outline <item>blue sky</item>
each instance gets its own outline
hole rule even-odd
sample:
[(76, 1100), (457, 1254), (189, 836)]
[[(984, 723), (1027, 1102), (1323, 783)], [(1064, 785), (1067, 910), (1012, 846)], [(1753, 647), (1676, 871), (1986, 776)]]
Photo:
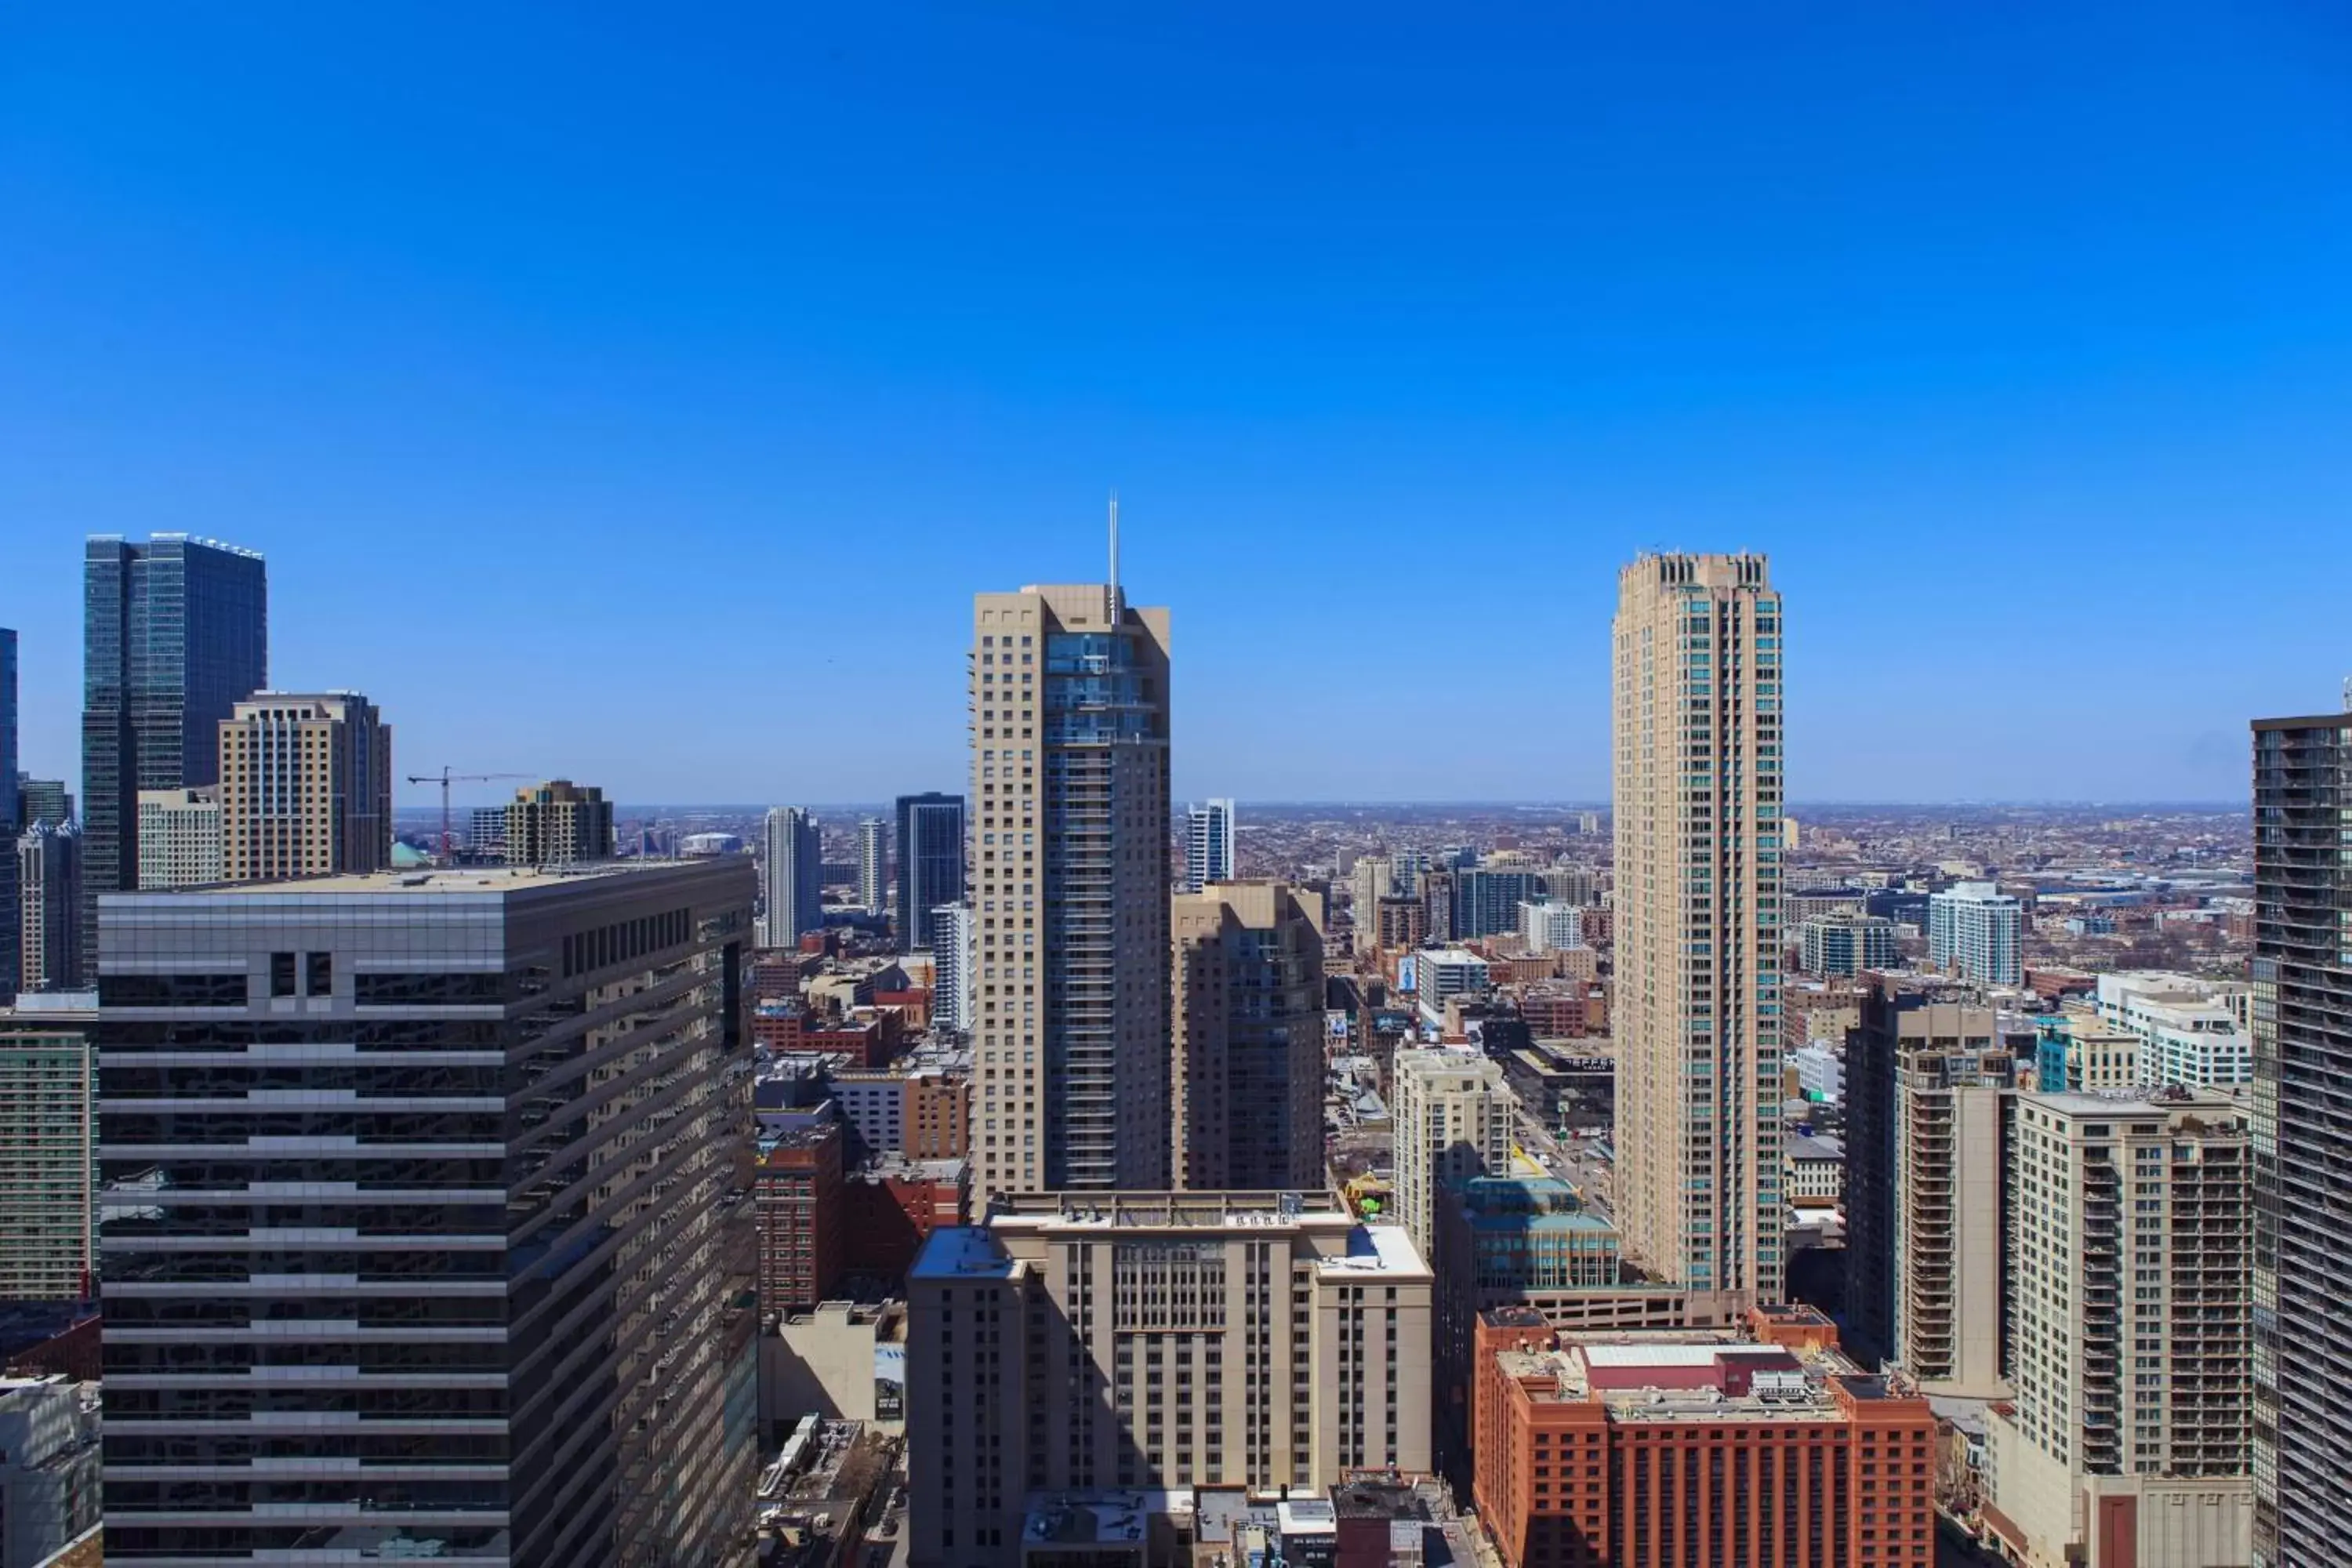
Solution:
[(958, 783), (970, 593), (1098, 574), (1104, 492), (1123, 494), (1130, 594), (1175, 612), (1178, 791), (1271, 798), (1597, 798), (1607, 791), (1607, 627), (1618, 564), (1643, 547), (1764, 549), (1787, 599), (1793, 798), (2237, 798), (2249, 715), (2328, 709), (2352, 660), (2345, 608), (2352, 533), (2352, 21), (2321, 3), (2158, 4), (2129, 5), (1032, 5), (15, 8), (0, 24), (0, 618), (23, 630), (26, 766), (74, 770), (81, 534), (185, 529), (268, 552), (277, 684), (366, 689), (395, 722), (402, 765), (571, 773), (633, 799), (845, 801)]

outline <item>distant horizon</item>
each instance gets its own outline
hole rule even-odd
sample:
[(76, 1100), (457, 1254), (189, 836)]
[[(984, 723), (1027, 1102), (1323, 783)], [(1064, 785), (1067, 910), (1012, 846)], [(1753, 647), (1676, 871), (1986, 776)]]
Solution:
[[(2147, 813), (2188, 811), (2219, 814), (2251, 811), (2251, 800), (2182, 800), (2036, 799), (2021, 797), (2009, 799), (1891, 801), (1821, 799), (1786, 802), (1784, 816), (1801, 819), (1807, 809), (1920, 811), (1954, 810), (2111, 810)], [(1255, 801), (1242, 795), (1234, 798), (1239, 825), (1246, 830), (1251, 807), (1265, 810), (1314, 809), (1611, 812), (1612, 803), (1570, 800), (1327, 799), (1305, 798)], [(826, 814), (877, 813), (896, 805), (897, 795), (875, 800), (830, 802), (787, 799), (755, 802), (613, 801), (614, 812), (751, 813), (790, 805)], [(422, 805), (395, 801), (394, 813), (439, 814), (438, 802)], [(480, 807), (452, 803), (452, 815)], [(1175, 804), (1177, 811), (1192, 802), (1180, 798)]]

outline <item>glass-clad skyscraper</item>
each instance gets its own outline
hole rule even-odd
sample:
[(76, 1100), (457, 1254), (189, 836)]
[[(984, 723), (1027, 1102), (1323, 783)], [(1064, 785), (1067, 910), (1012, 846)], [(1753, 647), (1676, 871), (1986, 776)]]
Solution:
[(18, 698), (17, 633), (0, 626), (0, 996), (11, 996), (20, 984), (19, 958), (21, 915), (15, 843), (21, 818), (18, 765)]
[(111, 536), (91, 537), (86, 545), (82, 824), (83, 963), (95, 964), (98, 895), (137, 888), (137, 793), (216, 784), (219, 726), (238, 701), (268, 685), (266, 565), (258, 552), (177, 534), (158, 534), (143, 544)]
[(961, 795), (934, 793), (900, 796), (896, 803), (898, 859), (896, 868), (897, 902), (901, 944), (910, 950), (928, 948), (931, 942), (928, 912), (940, 906), (962, 902), (965, 891), (965, 800)]

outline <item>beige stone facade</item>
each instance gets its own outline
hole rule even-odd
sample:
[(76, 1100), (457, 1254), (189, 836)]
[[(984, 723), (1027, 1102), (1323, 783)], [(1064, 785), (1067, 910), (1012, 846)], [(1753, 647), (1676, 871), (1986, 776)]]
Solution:
[(1425, 1258), (1438, 1255), (1437, 1211), (1449, 1194), (1475, 1177), (1509, 1174), (1515, 1100), (1500, 1065), (1472, 1049), (1400, 1050), (1392, 1065), (1391, 1114), (1396, 1213)]
[(1172, 896), (1173, 1142), (1171, 1161), (1176, 1186), (1185, 1189), (1324, 1187), (1324, 908), (1321, 895), (1276, 881), (1226, 881)]
[(614, 809), (598, 786), (581, 786), (560, 778), (521, 789), (506, 808), (504, 860), (509, 865), (535, 867), (607, 859), (614, 856)]
[(262, 692), (237, 703), (218, 729), (221, 880), (239, 882), (379, 871), (390, 868), (392, 842), (392, 731), (368, 700), (351, 692), (310, 695)]
[(1614, 627), (1613, 698), (1617, 1086), (1617, 1211), (1630, 1254), (1658, 1276), (1687, 1286), (1695, 1322), (1733, 1322), (1753, 1303), (1778, 1301), (1782, 1289), (1780, 1077), (1780, 613), (1761, 555), (1653, 554), (1623, 569)]
[(222, 809), (216, 787), (141, 790), (138, 796), (138, 886), (142, 891), (205, 885), (220, 882), (224, 877)]

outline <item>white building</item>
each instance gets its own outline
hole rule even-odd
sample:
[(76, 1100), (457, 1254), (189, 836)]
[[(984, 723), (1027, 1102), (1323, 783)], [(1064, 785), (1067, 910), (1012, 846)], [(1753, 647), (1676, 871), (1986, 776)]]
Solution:
[(1423, 952), (1413, 955), (1416, 994), (1423, 1011), (1443, 1016), (1445, 1002), (1454, 996), (1485, 994), (1490, 988), (1489, 967), (1486, 960), (1466, 950), (1458, 948)]
[(1235, 877), (1234, 853), (1235, 809), (1232, 798), (1209, 800), (1188, 809), (1183, 891), (1198, 894), (1208, 882), (1234, 880)]
[(1845, 1066), (1843, 1053), (1825, 1043), (1811, 1042), (1788, 1052), (1787, 1060), (1796, 1068), (1801, 1091), (1809, 1099), (1842, 1106), (1844, 1099)]
[(973, 946), (975, 927), (970, 904), (953, 903), (933, 907), (929, 915), (929, 942), (936, 971), (931, 1016), (936, 1024), (967, 1033), (974, 1027), (974, 980)]
[(1929, 898), (1928, 940), (1932, 967), (1987, 984), (2017, 985), (2022, 978), (2020, 947), (2022, 907), (2015, 897), (2000, 893), (1993, 882), (1964, 881)]
[(216, 787), (141, 790), (138, 794), (138, 888), (146, 890), (215, 884), (223, 880), (223, 813)]
[(1501, 1066), (1478, 1052), (1457, 1049), (1399, 1051), (1393, 1063), (1391, 1095), (1396, 1212), (1425, 1257), (1435, 1257), (1437, 1211), (1444, 1194), (1480, 1175), (1508, 1175), (1515, 1104)]
[(2102, 1022), (2137, 1037), (2137, 1080), (2145, 1085), (2176, 1084), (2191, 1087), (2230, 1087), (2252, 1080), (2252, 1037), (2242, 1019), (2249, 988), (2162, 972), (2124, 972), (2098, 976), (2097, 1006)]
[(857, 832), (858, 872), (857, 902), (871, 914), (880, 914), (886, 910), (888, 897), (888, 825), (882, 818), (869, 817), (860, 820)]
[(1521, 932), (1529, 952), (1539, 953), (1582, 947), (1582, 908), (1574, 904), (1553, 902), (1522, 902), (1519, 907)]

